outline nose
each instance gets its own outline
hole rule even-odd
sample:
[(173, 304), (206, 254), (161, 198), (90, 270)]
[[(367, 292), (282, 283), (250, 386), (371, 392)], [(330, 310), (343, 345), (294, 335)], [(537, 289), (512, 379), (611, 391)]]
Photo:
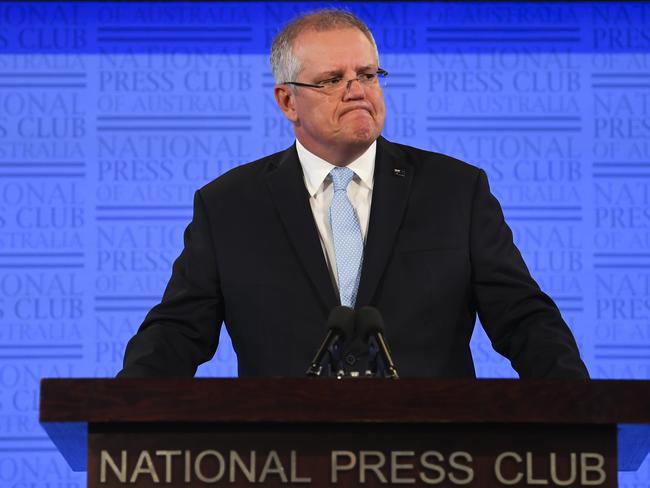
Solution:
[(365, 91), (360, 81), (356, 78), (353, 78), (349, 80), (348, 79), (345, 91), (345, 98), (354, 98), (352, 99), (361, 98), (365, 98)]

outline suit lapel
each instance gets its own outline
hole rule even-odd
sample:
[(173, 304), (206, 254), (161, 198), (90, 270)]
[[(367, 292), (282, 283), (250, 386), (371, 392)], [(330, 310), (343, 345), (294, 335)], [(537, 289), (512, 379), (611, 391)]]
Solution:
[(393, 250), (397, 233), (403, 218), (408, 200), (413, 174), (413, 168), (400, 157), (395, 147), (383, 138), (379, 137), (378, 141), (370, 219), (363, 260), (362, 271), (356, 304), (356, 308), (370, 304), (376, 289)]
[(309, 202), (309, 195), (305, 186), (302, 171), (296, 150), (294, 145), (285, 152), (274, 169), (267, 175), (267, 182), (272, 198), (286, 231), (289, 240), (324, 306), (329, 310), (338, 304), (338, 298), (333, 286), (324, 256), (317, 229)]

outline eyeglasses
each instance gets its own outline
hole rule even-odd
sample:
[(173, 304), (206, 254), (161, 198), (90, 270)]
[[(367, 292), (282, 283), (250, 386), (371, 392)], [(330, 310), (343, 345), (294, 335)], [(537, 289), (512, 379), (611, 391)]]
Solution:
[(324, 80), (316, 84), (312, 84), (297, 82), (285, 82), (282, 84), (304, 87), (315, 88), (326, 94), (333, 94), (343, 90), (348, 91), (352, 82), (357, 81), (364, 87), (386, 86), (386, 79), (388, 75), (388, 71), (378, 68), (376, 72), (361, 73), (356, 77), (349, 80), (345, 80), (341, 77), (336, 77)]

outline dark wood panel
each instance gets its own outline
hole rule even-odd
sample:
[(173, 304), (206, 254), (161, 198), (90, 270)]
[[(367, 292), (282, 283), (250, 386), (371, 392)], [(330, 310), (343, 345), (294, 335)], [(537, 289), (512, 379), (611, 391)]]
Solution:
[(166, 421), (189, 422), (430, 422), (577, 423), (609, 424), (626, 423), (650, 423), (650, 381), (488, 380), (449, 380), (403, 379), (395, 381), (375, 379), (340, 380), (330, 379), (243, 379), (42, 379), (40, 422), (153, 422)]
[[(146, 429), (134, 429), (124, 424), (90, 428), (89, 443), (88, 486), (106, 488), (133, 487), (177, 486), (208, 487), (221, 483), (236, 487), (259, 485), (271, 487), (293, 485), (316, 487), (394, 486), (404, 484), (415, 487), (432, 486), (470, 486), (476, 488), (543, 485), (558, 486), (554, 481), (564, 481), (563, 485), (572, 488), (588, 486), (580, 481), (585, 480), (600, 488), (617, 487), (616, 458), (616, 434), (614, 426), (467, 424), (270, 424), (197, 425), (148, 424)], [(137, 465), (150, 467), (146, 471), (137, 469)], [(232, 459), (241, 460), (239, 467)]]

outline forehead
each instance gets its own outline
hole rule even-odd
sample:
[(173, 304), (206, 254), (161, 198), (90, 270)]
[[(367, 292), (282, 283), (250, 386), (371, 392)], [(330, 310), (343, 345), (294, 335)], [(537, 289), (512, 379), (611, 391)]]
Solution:
[(377, 64), (375, 49), (370, 41), (360, 30), (353, 28), (345, 28), (318, 32), (313, 30), (308, 30), (298, 35), (294, 41), (293, 48), (294, 55), (300, 61), (303, 72), (320, 72), (341, 69), (354, 69), (359, 67)]

